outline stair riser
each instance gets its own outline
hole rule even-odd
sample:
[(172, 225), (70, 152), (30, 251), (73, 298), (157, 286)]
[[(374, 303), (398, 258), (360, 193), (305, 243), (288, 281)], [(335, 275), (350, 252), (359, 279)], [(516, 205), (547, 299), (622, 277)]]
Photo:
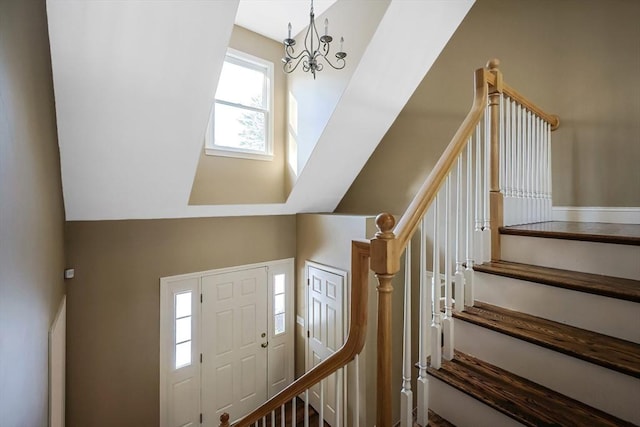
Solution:
[(433, 377), (429, 375), (429, 407), (434, 411), (447, 420), (458, 427), (522, 427), (523, 425), (502, 413)]
[(640, 279), (640, 246), (620, 245), (615, 244), (531, 237), (525, 236), (501, 235), (502, 260), (522, 263), (611, 276), (627, 278), (636, 280)]
[(609, 413), (640, 425), (640, 407), (637, 402), (640, 383), (639, 379), (515, 338), (456, 318), (455, 323), (456, 345), (457, 349), (549, 388)]
[(637, 303), (575, 291), (537, 283), (484, 273), (476, 272), (474, 276), (475, 299), (480, 301), (589, 330), (634, 342), (640, 343), (640, 330), (637, 326), (640, 322), (640, 305)]

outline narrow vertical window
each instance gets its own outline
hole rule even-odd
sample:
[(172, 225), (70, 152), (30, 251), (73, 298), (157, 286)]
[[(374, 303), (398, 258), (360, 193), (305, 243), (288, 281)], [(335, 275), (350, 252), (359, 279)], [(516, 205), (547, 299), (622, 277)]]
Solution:
[(192, 364), (192, 333), (191, 329), (192, 323), (192, 291), (180, 293), (175, 295), (175, 317), (174, 321), (175, 339), (175, 368), (178, 369)]
[(274, 317), (274, 334), (277, 335), (285, 332), (285, 323), (286, 313), (285, 304), (286, 300), (285, 289), (285, 274), (276, 274), (274, 277), (273, 297)]

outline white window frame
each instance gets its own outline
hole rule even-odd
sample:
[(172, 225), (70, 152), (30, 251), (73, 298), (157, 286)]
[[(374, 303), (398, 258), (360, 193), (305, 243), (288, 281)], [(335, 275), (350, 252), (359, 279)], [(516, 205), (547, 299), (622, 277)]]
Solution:
[[(267, 111), (259, 108), (233, 103), (227, 101), (215, 99), (211, 109), (210, 116), (205, 138), (205, 154), (209, 155), (269, 161), (273, 159), (273, 131), (274, 89), (273, 85), (274, 77), (274, 66), (272, 62), (266, 60), (228, 47), (224, 62), (230, 62), (240, 66), (252, 69), (257, 71), (264, 72), (265, 76), (265, 85), (262, 92), (267, 99)], [(219, 145), (215, 144), (215, 108), (218, 103), (251, 111), (257, 111), (265, 113), (265, 138), (266, 138), (264, 151), (237, 148)]]

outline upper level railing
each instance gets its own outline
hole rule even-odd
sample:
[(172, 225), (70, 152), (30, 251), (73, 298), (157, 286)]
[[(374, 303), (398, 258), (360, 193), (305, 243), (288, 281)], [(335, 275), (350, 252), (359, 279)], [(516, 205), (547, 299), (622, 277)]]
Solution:
[(473, 304), (473, 265), (500, 258), (499, 228), (506, 224), (542, 221), (551, 217), (550, 132), (558, 127), (559, 119), (545, 112), (504, 82), (496, 60), (491, 60), (486, 68), (476, 70), (474, 99), (472, 108), (415, 197), (396, 225), (392, 215), (379, 214), (380, 231), (371, 242), (371, 267), (378, 279), (377, 427), (392, 426), (391, 403), (391, 311), (392, 279), (401, 268), (401, 255), (405, 253), (405, 295), (402, 388), (400, 392), (402, 426), (412, 425), (413, 392), (411, 388), (412, 362), (411, 324), (411, 239), (420, 228), (420, 313), (418, 337), (417, 422), (423, 426), (427, 425), (428, 392), (427, 357), (432, 369), (439, 369), (443, 359), (451, 360), (454, 354), (454, 326), (452, 312)]

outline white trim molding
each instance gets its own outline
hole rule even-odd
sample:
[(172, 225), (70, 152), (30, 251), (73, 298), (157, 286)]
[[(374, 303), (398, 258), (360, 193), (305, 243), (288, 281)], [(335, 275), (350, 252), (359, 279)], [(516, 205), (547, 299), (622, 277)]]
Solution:
[(640, 224), (640, 207), (577, 207), (555, 206), (552, 209), (552, 220), (557, 221), (594, 222), (610, 223), (629, 224)]

